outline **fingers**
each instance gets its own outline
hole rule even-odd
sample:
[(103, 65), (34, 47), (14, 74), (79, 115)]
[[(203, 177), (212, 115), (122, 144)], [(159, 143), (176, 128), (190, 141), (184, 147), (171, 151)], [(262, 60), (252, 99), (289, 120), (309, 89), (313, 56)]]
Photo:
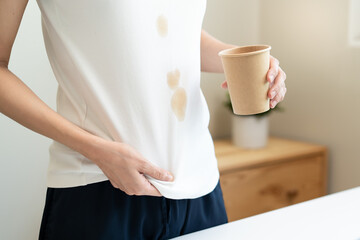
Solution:
[(284, 71), (279, 67), (278, 68), (278, 74), (273, 82), (270, 83), (269, 91), (268, 92), (268, 96), (270, 99), (270, 108), (274, 108), (277, 104), (283, 100), (287, 90), (285, 85), (286, 75)]
[(149, 196), (162, 196), (162, 194), (148, 181), (144, 175), (138, 172), (134, 172), (132, 180), (132, 184), (128, 184), (127, 186), (129, 187), (125, 188), (125, 187), (118, 188), (122, 191), (131, 196), (133, 195), (142, 196), (146, 195)]
[(279, 67), (279, 71), (277, 76), (276, 77), (274, 81), (274, 84), (269, 84), (273, 86), (271, 86), (268, 92), (268, 96), (271, 100), (272, 99), (279, 93), (281, 89), (285, 87), (285, 83), (284, 82), (286, 78), (286, 75), (284, 71)]
[(154, 165), (147, 161), (142, 161), (139, 171), (142, 173), (146, 174), (156, 179), (164, 181), (173, 181), (173, 177), (171, 173)]
[(279, 65), (279, 61), (275, 58), (271, 56), (270, 57), (270, 65), (269, 69), (267, 73), (267, 81), (271, 83), (272, 82), (273, 82), (275, 78), (276, 78), (279, 73), (279, 69), (280, 69)]
[(163, 196), (162, 195), (149, 181), (143, 174), (140, 174), (140, 179), (142, 187), (142, 192), (139, 193), (139, 195), (159, 196)]
[(228, 88), (227, 83), (227, 81), (224, 81), (221, 85), (222, 88), (227, 89)]
[(280, 102), (283, 100), (287, 90), (286, 91), (285, 83), (286, 75), (284, 71), (279, 67), (279, 61), (275, 58), (271, 56), (270, 57), (270, 65), (269, 70), (267, 74), (267, 80), (270, 84), (269, 85), (268, 98), (270, 98), (270, 107), (273, 108)]
[(283, 87), (279, 92), (270, 102), (270, 107), (273, 108), (280, 102), (283, 101), (285, 95), (287, 90), (286, 87)]

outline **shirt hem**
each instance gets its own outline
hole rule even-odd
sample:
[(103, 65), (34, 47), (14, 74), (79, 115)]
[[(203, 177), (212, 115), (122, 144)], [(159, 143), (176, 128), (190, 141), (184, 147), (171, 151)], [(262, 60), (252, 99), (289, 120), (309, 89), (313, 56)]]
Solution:
[(52, 174), (48, 176), (47, 183), (47, 187), (52, 188), (68, 188), (72, 187), (83, 186), (93, 183), (101, 182), (104, 181), (109, 180), (104, 173), (86, 173), (86, 177), (85, 178), (84, 173), (77, 173), (71, 174), (67, 173), (66, 175), (64, 174)]
[[(72, 187), (85, 186), (89, 184), (96, 183), (109, 180), (104, 173), (75, 173), (71, 174), (67, 173), (65, 174), (52, 174), (48, 176), (47, 187), (52, 188), (68, 188)], [(197, 191), (195, 193), (191, 193), (184, 191), (168, 191), (164, 189), (157, 182), (153, 182), (150, 178), (149, 180), (159, 191), (165, 198), (174, 199), (193, 199), (202, 197), (212, 192), (215, 188), (219, 180), (220, 175), (217, 170), (217, 174), (211, 180), (212, 184), (208, 185), (209, 186), (205, 189), (201, 187), (199, 188), (203, 190), (201, 192)], [(209, 182), (208, 180), (204, 182)]]

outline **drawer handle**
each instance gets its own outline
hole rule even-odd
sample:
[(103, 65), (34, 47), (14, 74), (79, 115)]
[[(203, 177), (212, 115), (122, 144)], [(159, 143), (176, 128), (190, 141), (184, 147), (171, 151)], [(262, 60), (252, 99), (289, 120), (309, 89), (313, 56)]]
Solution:
[(290, 190), (286, 192), (286, 194), (288, 201), (292, 202), (294, 199), (295, 198), (298, 196), (298, 190)]

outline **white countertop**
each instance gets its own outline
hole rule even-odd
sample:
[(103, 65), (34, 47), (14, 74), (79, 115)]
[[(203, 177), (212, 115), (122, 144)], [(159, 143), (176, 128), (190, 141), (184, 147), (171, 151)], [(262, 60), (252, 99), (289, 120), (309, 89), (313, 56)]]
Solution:
[(205, 240), (248, 239), (271, 239), (284, 239), (288, 240), (297, 239), (307, 240), (311, 239), (342, 240), (360, 240), (360, 187), (351, 189), (322, 197), (276, 210), (232, 222), (185, 235), (172, 239), (181, 240)]

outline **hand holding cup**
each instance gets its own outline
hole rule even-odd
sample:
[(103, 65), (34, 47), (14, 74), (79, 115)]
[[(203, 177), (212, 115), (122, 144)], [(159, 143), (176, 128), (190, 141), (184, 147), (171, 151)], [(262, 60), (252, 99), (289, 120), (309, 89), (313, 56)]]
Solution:
[(247, 46), (228, 49), (219, 52), (223, 65), (226, 78), (226, 81), (222, 83), (222, 88), (229, 88), (230, 98), (233, 106), (234, 114), (241, 115), (249, 115), (264, 112), (276, 106), (276, 104), (283, 100), (286, 92), (285, 81), (286, 77), (285, 73), (279, 66), (279, 61), (270, 55), (270, 51), (271, 47), (266, 45), (257, 45), (255, 46)]

